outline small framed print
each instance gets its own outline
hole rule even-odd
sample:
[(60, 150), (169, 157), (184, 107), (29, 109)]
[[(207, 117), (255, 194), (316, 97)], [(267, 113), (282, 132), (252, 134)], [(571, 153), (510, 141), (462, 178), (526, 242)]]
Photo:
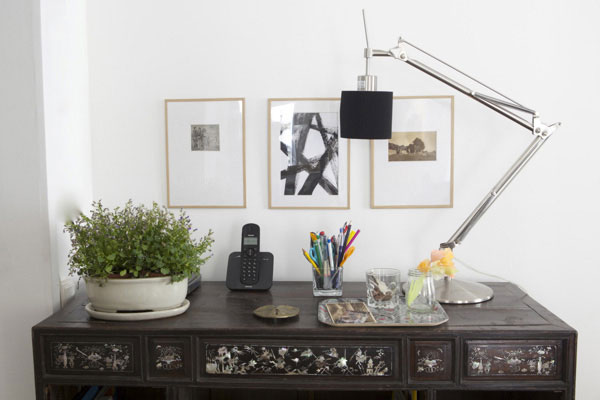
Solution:
[(371, 140), (371, 208), (449, 208), (453, 206), (453, 170), (454, 96), (426, 96), (424, 97), (394, 97), (393, 104), (392, 136), (390, 140)]
[(350, 142), (340, 137), (339, 109), (340, 105), (340, 98), (291, 98), (289, 99), (269, 99), (268, 110), (269, 135), (268, 140), (269, 166), (269, 209), (348, 209), (350, 204), (349, 175)]
[(241, 98), (224, 98), (222, 99), (165, 99), (166, 148), (167, 170), (167, 202), (169, 207), (176, 208), (246, 208), (245, 169), (245, 100)]

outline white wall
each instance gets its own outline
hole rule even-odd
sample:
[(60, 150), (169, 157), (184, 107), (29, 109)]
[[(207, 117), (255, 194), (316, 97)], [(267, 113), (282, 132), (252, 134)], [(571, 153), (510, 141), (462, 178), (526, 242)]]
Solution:
[(45, 127), (49, 220), (51, 247), (53, 305), (56, 311), (59, 304), (59, 281), (68, 276), (67, 257), (71, 245), (68, 235), (63, 232), (65, 222), (74, 218), (82, 211), (87, 209), (92, 200), (92, 184), (89, 112), (86, 12), (86, 2), (63, 0), (42, 0), (41, 5), (41, 26)]
[[(187, 1), (165, 2), (98, 0), (88, 2), (90, 93), (94, 199), (102, 198), (107, 205), (123, 204), (130, 197), (137, 202), (166, 201), (163, 99), (168, 98), (246, 97), (248, 209), (238, 210), (192, 210), (188, 211), (201, 233), (212, 227), (216, 234), (215, 256), (203, 270), (205, 280), (224, 280), (227, 255), (239, 247), (240, 227), (247, 222), (257, 222), (262, 227), (262, 248), (276, 254), (276, 280), (309, 280), (309, 270), (299, 251), (311, 230), (334, 230), (348, 218), (362, 231), (356, 252), (345, 273), (348, 280), (362, 281), (365, 269), (375, 266), (396, 266), (403, 269), (413, 266), (450, 235), (532, 139), (526, 131), (404, 64), (390, 60), (374, 60), (373, 70), (380, 76), (379, 86), (401, 95), (455, 94), (455, 208), (437, 210), (370, 210), (369, 205), (369, 173), (368, 142), (352, 142), (350, 211), (284, 211), (267, 209), (267, 97), (337, 97), (341, 88), (354, 89), (356, 75), (363, 73), (362, 50), (364, 46), (360, 8), (368, 6), (371, 45), (382, 48), (392, 48), (400, 34), (539, 111), (546, 122), (563, 121), (563, 127), (545, 146), (457, 250), (458, 257), (483, 270), (503, 276), (525, 288), (535, 298), (579, 330), (578, 397), (593, 398), (599, 353), (596, 342), (600, 324), (589, 312), (600, 304), (592, 295), (599, 276), (595, 254), (600, 231), (598, 204), (600, 173), (596, 156), (600, 138), (591, 122), (600, 107), (599, 85), (600, 56), (597, 51), (599, 3), (592, 1), (504, 1), (500, 2), (450, 1), (302, 1)], [(485, 279), (461, 267), (461, 278)]]
[(39, 1), (10, 0), (2, 2), (0, 17), (0, 233), (0, 360), (0, 399), (34, 399), (34, 384), (30, 328), (51, 313), (50, 266), (50, 248), (46, 191), (46, 173), (42, 107), (39, 17)]

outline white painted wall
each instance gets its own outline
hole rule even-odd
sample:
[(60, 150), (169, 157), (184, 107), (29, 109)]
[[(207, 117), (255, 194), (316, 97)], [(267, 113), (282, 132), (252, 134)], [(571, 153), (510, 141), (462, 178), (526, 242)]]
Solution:
[(51, 313), (50, 264), (50, 246), (48, 222), (48, 205), (46, 195), (46, 172), (42, 106), (39, 13), (39, 0), (10, 0), (2, 2), (0, 11), (0, 227), (0, 344), (0, 399), (34, 399), (34, 384), (31, 339), (30, 333), (32, 326)]
[(82, 211), (88, 208), (92, 200), (92, 185), (89, 108), (86, 14), (86, 2), (63, 0), (41, 0), (41, 16), (43, 79), (48, 195), (49, 220), (51, 248), (53, 306), (56, 311), (59, 305), (59, 294), (60, 280), (66, 279), (68, 274), (67, 259), (71, 244), (68, 235), (63, 232), (65, 222), (74, 218)]
[[(455, 208), (438, 210), (370, 210), (369, 205), (369, 176), (368, 143), (352, 142), (351, 179), (352, 208), (347, 211), (284, 211), (267, 209), (267, 97), (337, 97), (341, 88), (354, 89), (356, 75), (363, 73), (362, 50), (364, 46), (360, 8), (368, 5), (371, 44), (382, 49), (392, 47), (400, 34), (539, 111), (547, 122), (562, 121), (565, 125), (545, 146), (457, 250), (458, 257), (483, 270), (503, 276), (525, 288), (535, 298), (579, 330), (578, 398), (595, 398), (600, 324), (592, 311), (600, 304), (595, 296), (599, 262), (594, 253), (600, 233), (599, 191), (600, 173), (596, 156), (600, 141), (592, 121), (600, 106), (600, 56), (597, 50), (599, 2), (581, 0), (570, 2), (551, 0), (486, 2), (437, 0), (416, 2), (339, 0), (333, 1), (185, 1), (167, 2), (92, 0), (88, 4), (90, 92), (94, 197), (114, 206), (132, 198), (137, 202), (166, 201), (163, 99), (167, 98), (246, 97), (248, 209), (238, 210), (189, 210), (194, 222), (201, 232), (211, 228), (216, 232), (215, 256), (203, 270), (205, 280), (224, 280), (227, 255), (239, 247), (240, 226), (252, 220), (262, 227), (262, 248), (276, 254), (275, 280), (309, 280), (309, 268), (299, 253), (310, 230), (333, 230), (349, 217), (362, 230), (356, 253), (345, 272), (348, 280), (361, 281), (367, 267), (394, 266), (405, 269), (415, 264), (448, 237), (532, 139), (522, 129), (410, 67), (390, 60), (375, 60), (373, 69), (380, 79), (380, 89), (392, 90), (398, 95), (455, 94)], [(460, 277), (485, 280), (461, 267)]]

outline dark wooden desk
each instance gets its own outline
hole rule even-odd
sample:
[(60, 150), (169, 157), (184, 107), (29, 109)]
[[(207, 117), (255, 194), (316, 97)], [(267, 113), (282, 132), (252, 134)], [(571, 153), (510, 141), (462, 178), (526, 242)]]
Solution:
[[(313, 297), (310, 282), (276, 282), (269, 292), (230, 292), (222, 282), (205, 282), (190, 296), (191, 308), (181, 316), (145, 322), (110, 322), (91, 319), (84, 309), (87, 298), (81, 294), (60, 311), (33, 327), (33, 343), (37, 399), (44, 399), (46, 385), (98, 384), (166, 387), (170, 398), (198, 398), (205, 388), (283, 389), (290, 390), (356, 390), (367, 391), (420, 390), (429, 399), (458, 398), (458, 392), (505, 391), (525, 393), (528, 398), (574, 399), (577, 332), (515, 286), (507, 283), (492, 283), (496, 296), (490, 301), (479, 305), (443, 306), (451, 319), (446, 324), (432, 328), (338, 328), (326, 326), (317, 321), (317, 304), (322, 299)], [(266, 304), (285, 304), (297, 306), (301, 310), (299, 318), (290, 321), (273, 323), (253, 317), (252, 310)], [(364, 283), (345, 283), (344, 297), (365, 297)]]

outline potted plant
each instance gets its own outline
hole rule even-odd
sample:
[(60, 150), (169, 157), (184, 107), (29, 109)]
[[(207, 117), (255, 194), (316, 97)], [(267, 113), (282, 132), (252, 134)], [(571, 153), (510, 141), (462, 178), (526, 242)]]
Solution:
[(82, 214), (75, 220), (65, 225), (65, 232), (69, 233), (72, 246), (68, 260), (70, 276), (76, 274), (85, 279), (88, 296), (95, 310), (107, 312), (152, 310), (157, 311), (179, 307), (183, 302), (187, 293), (187, 280), (193, 274), (199, 272), (200, 267), (211, 255), (205, 255), (210, 249), (213, 242), (212, 231), (198, 240), (194, 238), (190, 218), (181, 210), (178, 217), (165, 208), (155, 203), (149, 208), (142, 205), (134, 206), (130, 199), (123, 208), (117, 207), (113, 209), (105, 208), (100, 201), (93, 202), (90, 216)]

